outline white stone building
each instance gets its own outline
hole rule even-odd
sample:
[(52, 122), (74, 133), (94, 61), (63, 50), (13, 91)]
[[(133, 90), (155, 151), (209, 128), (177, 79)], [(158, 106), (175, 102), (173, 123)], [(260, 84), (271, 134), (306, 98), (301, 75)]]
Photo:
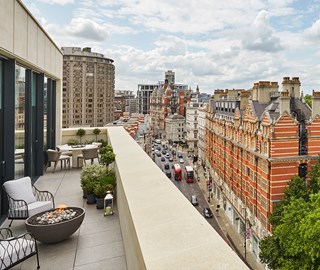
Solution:
[(185, 117), (176, 113), (175, 114), (168, 116), (165, 120), (165, 127), (166, 139), (174, 142), (178, 142), (182, 140), (183, 140), (183, 136), (185, 131)]

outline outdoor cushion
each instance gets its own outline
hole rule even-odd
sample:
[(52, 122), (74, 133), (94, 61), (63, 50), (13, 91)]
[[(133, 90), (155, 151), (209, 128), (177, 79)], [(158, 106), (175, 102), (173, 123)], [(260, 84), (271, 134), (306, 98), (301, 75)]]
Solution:
[(45, 211), (53, 209), (53, 202), (51, 201), (37, 201), (28, 205), (28, 215), (31, 216), (32, 216), (40, 212)]
[(2, 261), (1, 266), (1, 269), (5, 269), (3, 267), (9, 266), (34, 252), (35, 252), (35, 245), (33, 241), (25, 239), (26, 238), (17, 239), (9, 241), (11, 239), (10, 238), (5, 240), (1, 240), (0, 249), (0, 256)]
[(16, 200), (23, 200), (28, 204), (35, 202), (36, 200), (35, 195), (34, 197), (32, 189), (31, 178), (29, 177), (24, 177), (22, 178), (8, 181), (3, 184), (7, 193), (9, 194), (9, 196)]

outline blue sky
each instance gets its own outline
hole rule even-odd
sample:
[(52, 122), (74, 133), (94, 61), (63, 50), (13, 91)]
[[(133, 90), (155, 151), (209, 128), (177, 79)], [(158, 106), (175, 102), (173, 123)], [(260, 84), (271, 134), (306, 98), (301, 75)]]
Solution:
[(215, 89), (250, 89), (256, 81), (277, 81), (281, 87), (282, 77), (300, 77), (302, 92), (309, 95), (313, 90), (320, 90), (320, 0), (223, 0), (181, 0), (177, 1), (167, 0), (22, 0), (59, 47), (69, 46), (82, 47), (91, 47), (92, 51), (101, 53), (115, 61), (116, 77), (116, 90), (137, 90), (137, 84), (153, 84), (164, 79), (165, 70), (174, 70), (176, 77), (176, 83), (188, 84), (194, 90), (198, 84), (201, 91), (212, 94)]

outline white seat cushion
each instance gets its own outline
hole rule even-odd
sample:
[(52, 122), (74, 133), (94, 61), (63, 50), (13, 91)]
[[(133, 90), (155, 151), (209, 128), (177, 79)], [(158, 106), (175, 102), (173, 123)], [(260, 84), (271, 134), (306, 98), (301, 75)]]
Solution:
[(0, 256), (2, 261), (1, 265), (0, 265), (3, 270), (6, 266), (7, 267), (28, 255), (29, 255), (33, 252), (35, 252), (35, 245), (33, 241), (22, 238), (18, 239), (12, 240), (11, 241), (5, 240), (1, 240), (0, 245)]
[(3, 184), (7, 193), (14, 199), (17, 200), (24, 200), (28, 204), (35, 202), (36, 200), (35, 196), (33, 194), (31, 181), (30, 177), (24, 177), (22, 178), (8, 181)]
[(49, 210), (53, 209), (53, 205), (52, 201), (37, 201), (28, 205), (28, 213), (29, 217), (34, 215), (40, 212)]

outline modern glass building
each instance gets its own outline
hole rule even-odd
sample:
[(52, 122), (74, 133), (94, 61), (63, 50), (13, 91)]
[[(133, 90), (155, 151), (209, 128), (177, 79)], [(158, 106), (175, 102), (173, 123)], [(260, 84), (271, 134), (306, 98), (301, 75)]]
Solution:
[[(0, 0), (0, 15), (2, 19), (0, 25), (0, 142), (0, 186), (3, 182), (25, 176), (29, 176), (34, 179), (43, 174), (45, 158), (45, 150), (56, 146), (56, 135), (60, 135), (61, 127), (61, 86), (63, 54), (60, 50), (20, 0), (6, 1)], [(0, 216), (6, 213), (6, 199), (1, 189)]]

